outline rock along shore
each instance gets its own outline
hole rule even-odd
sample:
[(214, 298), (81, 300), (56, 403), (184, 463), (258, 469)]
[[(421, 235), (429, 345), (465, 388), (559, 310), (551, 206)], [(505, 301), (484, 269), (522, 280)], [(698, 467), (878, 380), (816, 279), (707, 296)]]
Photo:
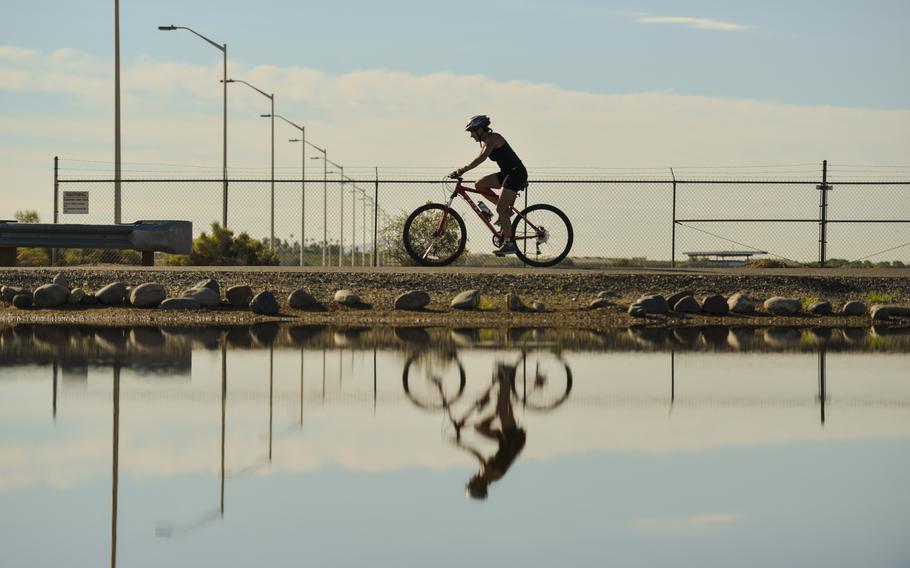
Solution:
[[(0, 301), (0, 320), (9, 322), (112, 323), (235, 323), (279, 319), (310, 323), (368, 326), (372, 325), (535, 326), (600, 328), (627, 325), (642, 319), (629, 316), (629, 307), (644, 296), (658, 294), (671, 298), (684, 290), (700, 301), (715, 294), (728, 298), (741, 291), (758, 303), (757, 313), (745, 314), (670, 313), (670, 319), (722, 324), (757, 321), (765, 325), (792, 325), (828, 322), (868, 324), (870, 315), (847, 315), (837, 311), (848, 301), (910, 305), (910, 270), (849, 271), (841, 270), (689, 270), (683, 271), (633, 270), (434, 269), (410, 268), (348, 269), (206, 267), (176, 269), (123, 267), (43, 268), (0, 270), (0, 285), (19, 287), (33, 291), (63, 274), (70, 287), (96, 293), (115, 281), (133, 288), (146, 283), (162, 284), (168, 297), (178, 298), (201, 281), (214, 279), (222, 290), (247, 284), (254, 293), (271, 292), (278, 301), (278, 315), (260, 316), (245, 308), (223, 304), (212, 309), (175, 312), (123, 306), (68, 304), (56, 307), (19, 309)], [(805, 305), (826, 300), (836, 307), (829, 317), (802, 312), (794, 316), (777, 316), (762, 311), (761, 302), (776, 296), (800, 299)], [(431, 302), (419, 311), (394, 310), (396, 298), (413, 289), (428, 292)], [(478, 290), (480, 297), (475, 310), (454, 310), (449, 307), (453, 298), (466, 290)], [(298, 310), (287, 305), (290, 293), (302, 288), (318, 302), (314, 309)], [(354, 293), (360, 302), (349, 305), (335, 301), (336, 293), (343, 290)], [(530, 307), (537, 304), (544, 309), (510, 310), (509, 305)]]

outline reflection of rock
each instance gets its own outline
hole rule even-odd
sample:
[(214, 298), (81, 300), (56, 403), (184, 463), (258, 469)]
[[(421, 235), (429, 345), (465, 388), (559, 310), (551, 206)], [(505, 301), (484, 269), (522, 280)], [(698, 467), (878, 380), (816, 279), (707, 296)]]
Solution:
[(662, 347), (667, 343), (669, 336), (669, 329), (661, 327), (630, 326), (627, 331), (630, 337), (640, 344), (647, 347)]
[(676, 343), (682, 346), (689, 347), (693, 347), (697, 342), (699, 335), (699, 331), (697, 328), (684, 327), (673, 329), (672, 336)]
[(131, 330), (129, 338), (131, 343), (136, 347), (140, 349), (151, 350), (160, 349), (164, 347), (165, 343), (165, 336), (159, 328), (153, 327), (136, 327)]
[(35, 326), (32, 337), (36, 345), (47, 348), (58, 350), (64, 349), (69, 344), (69, 337), (65, 328), (53, 326)]
[(430, 336), (425, 328), (415, 327), (398, 327), (394, 329), (394, 333), (397, 338), (402, 341), (409, 344), (421, 346), (429, 345), (431, 340)]
[(257, 323), (249, 326), (249, 335), (254, 339), (257, 344), (265, 346), (269, 346), (275, 343), (279, 333), (280, 327), (277, 323)]
[(729, 330), (726, 326), (706, 326), (701, 328), (701, 335), (706, 345), (709, 345), (715, 347), (726, 347)]
[(764, 335), (765, 343), (771, 346), (783, 347), (792, 346), (798, 344), (802, 335), (798, 329), (790, 327), (770, 327), (765, 330)]
[(341, 347), (356, 346), (359, 341), (361, 336), (368, 329), (364, 328), (350, 328), (337, 330), (333, 334), (333, 339), (336, 346)]
[(450, 329), (450, 335), (454, 343), (459, 346), (471, 346), (475, 344), (479, 341), (479, 330), (471, 328)]
[(910, 336), (910, 327), (898, 326), (893, 327), (885, 324), (874, 324), (871, 329), (871, 335), (874, 337), (885, 337), (906, 336)]
[(849, 327), (841, 329), (841, 331), (845, 341), (852, 344), (865, 342), (867, 335), (867, 329), (860, 327)]
[(807, 334), (816, 342), (821, 343), (826, 343), (830, 341), (833, 333), (833, 329), (829, 327), (819, 327), (817, 328), (811, 328), (807, 330)]
[(228, 346), (232, 348), (247, 349), (251, 347), (253, 343), (249, 329), (246, 327), (232, 327), (227, 330), (225, 337)]
[(128, 339), (126, 330), (115, 328), (102, 328), (95, 331), (95, 342), (101, 347), (112, 352), (117, 352), (123, 350), (127, 343)]
[(727, 342), (730, 347), (737, 350), (747, 350), (751, 349), (755, 342), (756, 332), (755, 328), (747, 328), (735, 327), (729, 330), (727, 337)]
[(327, 328), (322, 325), (304, 325), (302, 326), (293, 326), (288, 329), (288, 336), (291, 342), (296, 345), (305, 345), (311, 340), (323, 334)]

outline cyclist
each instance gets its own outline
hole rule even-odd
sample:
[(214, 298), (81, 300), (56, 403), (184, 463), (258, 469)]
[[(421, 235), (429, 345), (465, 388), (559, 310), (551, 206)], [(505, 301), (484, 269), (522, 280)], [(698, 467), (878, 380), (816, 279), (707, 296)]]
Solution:
[(456, 424), (456, 444), (473, 455), (479, 463), (479, 470), (465, 485), (466, 494), (472, 498), (481, 500), (487, 498), (489, 485), (503, 477), (521, 452), (526, 442), (526, 432), (517, 424), (513, 412), (511, 398), (511, 388), (515, 379), (516, 367), (499, 363), (493, 379), (493, 384), (478, 401), (476, 409), (479, 413), (490, 401), (490, 395), (494, 387), (498, 388), (495, 409), (486, 417), (474, 425), (475, 431), (482, 436), (498, 443), (498, 449), (494, 455), (486, 457), (478, 450), (461, 441), (460, 430), (465, 424), (466, 418)]
[[(468, 171), (478, 166), (488, 158), (497, 163), (500, 169), (498, 173), (487, 175), (477, 181), (476, 187), (486, 199), (497, 205), (498, 219), (495, 223), (500, 226), (503, 245), (493, 253), (498, 256), (516, 253), (516, 247), (512, 237), (512, 230), (509, 218), (511, 214), (510, 209), (520, 191), (528, 187), (528, 174), (524, 165), (504, 137), (490, 128), (490, 118), (485, 115), (478, 115), (471, 118), (465, 129), (481, 146), (481, 153), (467, 165), (454, 171), (450, 177), (459, 177)], [(503, 188), (499, 196), (491, 190)]]

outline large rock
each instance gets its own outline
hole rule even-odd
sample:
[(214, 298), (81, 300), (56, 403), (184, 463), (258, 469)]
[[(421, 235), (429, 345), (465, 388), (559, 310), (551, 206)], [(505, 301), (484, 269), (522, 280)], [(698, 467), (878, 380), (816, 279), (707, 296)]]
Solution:
[(213, 290), (220, 297), (221, 293), (219, 283), (213, 279), (209, 278), (198, 282), (194, 286), (194, 288), (205, 288)]
[(28, 291), (24, 291), (12, 297), (12, 305), (19, 309), (31, 308), (33, 301), (32, 293)]
[(872, 320), (887, 320), (893, 318), (910, 318), (910, 307), (887, 305), (874, 305), (871, 310)]
[(120, 282), (114, 282), (104, 287), (95, 293), (95, 296), (101, 304), (110, 305), (116, 305), (121, 304), (127, 299), (127, 290), (125, 285)]
[(97, 297), (93, 294), (85, 294), (80, 304), (87, 305), (98, 305), (99, 301)]
[(287, 300), (289, 308), (296, 309), (306, 309), (318, 305), (318, 302), (315, 297), (302, 288), (298, 288), (289, 295)]
[(845, 303), (842, 309), (842, 314), (849, 316), (865, 316), (868, 310), (866, 304), (860, 301), (850, 301)]
[(686, 313), (697, 314), (701, 312), (701, 307), (696, 299), (691, 295), (687, 295), (680, 298), (673, 306), (674, 311), (678, 313)]
[(66, 275), (61, 272), (61, 273), (56, 274), (52, 281), (53, 283), (61, 286), (68, 289), (69, 287), (69, 283)]
[(513, 292), (509, 292), (506, 296), (505, 300), (508, 311), (513, 311), (520, 312), (527, 311), (527, 306), (523, 302), (518, 294)]
[(603, 298), (605, 299), (614, 298), (619, 296), (619, 294), (613, 291), (601, 291), (596, 294), (595, 298), (598, 299)]
[(479, 290), (467, 290), (460, 293), (453, 298), (449, 306), (454, 309), (469, 310), (475, 309), (479, 307), (481, 298)]
[(33, 300), (35, 306), (41, 308), (48, 308), (60, 306), (66, 302), (69, 292), (67, 288), (59, 284), (47, 284), (39, 287), (34, 291)]
[(225, 293), (225, 296), (229, 304), (236, 307), (248, 307), (254, 295), (252, 289), (249, 285), (239, 285), (228, 288)]
[(81, 288), (75, 288), (68, 293), (67, 303), (73, 305), (78, 305), (82, 303), (86, 295), (85, 291)]
[(27, 291), (23, 287), (9, 286), (3, 286), (0, 290), (0, 296), (2, 296), (2, 300), (6, 302), (11, 302), (16, 295), (17, 295)]
[(198, 310), (203, 309), (201, 305), (196, 299), (184, 297), (182, 298), (168, 298), (162, 301), (158, 306), (158, 310)]
[(132, 288), (130, 295), (130, 303), (134, 306), (140, 308), (153, 308), (158, 306), (167, 296), (166, 290), (163, 285), (156, 283), (145, 283)]
[(221, 301), (220, 295), (216, 291), (209, 287), (202, 287), (188, 290), (184, 292), (183, 297), (187, 298), (191, 298), (199, 302), (204, 308), (211, 308), (219, 306)]
[(419, 310), (425, 308), (430, 302), (430, 296), (426, 291), (420, 290), (410, 290), (398, 296), (394, 302), (394, 309), (399, 310)]
[(336, 291), (333, 298), (335, 302), (341, 305), (352, 306), (361, 303), (360, 297), (355, 293), (349, 290), (343, 289)]
[(831, 303), (827, 301), (819, 301), (812, 304), (808, 309), (809, 312), (816, 315), (823, 316), (831, 315), (833, 312), (833, 308)]
[(639, 298), (635, 301), (633, 305), (640, 305), (647, 313), (658, 314), (667, 314), (670, 310), (670, 306), (667, 300), (662, 295), (656, 294), (651, 295), (646, 295)]
[(279, 305), (274, 295), (268, 291), (263, 291), (256, 295), (251, 301), (249, 307), (254, 313), (262, 315), (273, 315), (279, 313)]
[(531, 308), (534, 311), (539, 312), (541, 313), (546, 312), (546, 307), (544, 303), (540, 302), (533, 302)]
[(702, 302), (701, 308), (703, 313), (714, 315), (724, 315), (728, 313), (730, 309), (726, 298), (718, 294), (714, 294), (705, 297)]
[(694, 297), (694, 292), (690, 290), (686, 290), (684, 291), (680, 291), (673, 294), (667, 298), (668, 306), (674, 307), (679, 301), (688, 296)]
[(629, 315), (636, 317), (647, 317), (648, 312), (644, 305), (637, 303), (633, 303), (628, 310)]
[(802, 304), (800, 300), (795, 298), (773, 297), (764, 302), (764, 307), (770, 314), (787, 316), (799, 313), (802, 309)]
[(740, 292), (732, 295), (727, 300), (727, 304), (730, 312), (740, 314), (749, 314), (754, 313), (757, 303), (753, 298), (744, 293)]
[(593, 309), (597, 309), (609, 307), (616, 305), (615, 303), (606, 297), (597, 297), (589, 303), (589, 308)]

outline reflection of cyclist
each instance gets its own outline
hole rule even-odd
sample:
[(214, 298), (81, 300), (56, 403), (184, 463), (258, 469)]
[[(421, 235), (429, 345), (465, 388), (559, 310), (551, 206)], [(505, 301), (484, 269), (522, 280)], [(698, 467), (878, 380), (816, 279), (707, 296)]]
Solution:
[[(516, 369), (512, 366), (500, 364), (493, 378), (493, 384), (479, 400), (475, 409), (481, 412), (489, 402), (492, 390), (498, 387), (496, 405), (492, 413), (475, 424), (474, 429), (484, 437), (497, 441), (500, 446), (493, 456), (486, 458), (476, 449), (461, 442), (460, 429), (465, 424), (465, 418), (456, 423), (456, 443), (476, 457), (480, 465), (478, 473), (471, 477), (466, 486), (466, 493), (471, 497), (477, 499), (486, 499), (488, 492), (488, 486), (503, 477), (524, 447), (526, 440), (526, 432), (517, 425), (512, 411), (511, 388), (515, 377)], [(498, 420), (498, 428), (493, 425)]]
[[(475, 188), (483, 192), (485, 198), (497, 204), (498, 220), (496, 224), (500, 225), (504, 245), (493, 253), (499, 256), (515, 253), (516, 248), (512, 236), (512, 230), (509, 220), (511, 207), (514, 203), (519, 191), (528, 188), (528, 174), (526, 168), (504, 137), (490, 128), (490, 117), (483, 115), (473, 116), (465, 128), (474, 140), (481, 144), (481, 153), (467, 165), (454, 171), (451, 176), (458, 177), (479, 165), (488, 158), (497, 163), (500, 169), (498, 173), (488, 175), (477, 181)], [(489, 190), (502, 188), (501, 195), (497, 197), (495, 193)]]

